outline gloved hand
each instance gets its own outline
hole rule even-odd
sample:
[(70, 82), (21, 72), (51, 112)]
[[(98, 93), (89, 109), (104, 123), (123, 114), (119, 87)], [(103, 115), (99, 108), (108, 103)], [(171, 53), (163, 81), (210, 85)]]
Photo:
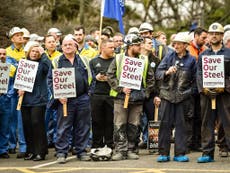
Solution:
[(224, 92), (224, 88), (216, 88), (214, 89), (216, 93), (223, 93)]
[(215, 89), (203, 88), (203, 91), (202, 91), (205, 95), (210, 97), (211, 99), (216, 97), (217, 95), (217, 91), (216, 93)]

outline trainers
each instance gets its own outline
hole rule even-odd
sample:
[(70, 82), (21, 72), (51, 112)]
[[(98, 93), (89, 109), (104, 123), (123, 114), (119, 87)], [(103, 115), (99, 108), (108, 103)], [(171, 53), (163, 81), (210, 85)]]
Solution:
[(80, 160), (81, 161), (90, 161), (91, 159), (91, 158), (87, 153), (83, 153), (78, 157)]
[(135, 153), (131, 151), (128, 151), (127, 155), (127, 159), (131, 160), (135, 160), (139, 159), (139, 156)]
[(226, 151), (220, 151), (219, 153), (220, 157), (228, 157), (228, 152)]
[(212, 157), (211, 159), (211, 156), (205, 155), (202, 156), (197, 159), (198, 164), (199, 163), (204, 163), (213, 162), (214, 161)]
[(180, 162), (188, 162), (189, 160), (188, 156), (184, 155), (178, 155), (180, 156), (176, 156), (172, 159), (175, 161)]
[(116, 152), (118, 153), (113, 154), (112, 159), (114, 161), (124, 160), (125, 158), (120, 152)]
[(61, 157), (57, 157), (57, 162), (60, 164), (65, 164), (66, 162), (66, 158), (63, 156), (59, 156)]
[(157, 158), (157, 162), (166, 162), (170, 161), (170, 156), (161, 155)]

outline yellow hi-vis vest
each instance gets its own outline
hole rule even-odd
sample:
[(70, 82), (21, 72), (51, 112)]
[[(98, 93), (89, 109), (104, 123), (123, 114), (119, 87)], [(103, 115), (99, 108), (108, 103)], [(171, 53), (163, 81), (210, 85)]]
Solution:
[[(90, 85), (92, 81), (92, 76), (91, 69), (90, 68), (88, 59), (85, 58), (80, 56), (79, 54), (79, 56), (81, 59), (87, 70), (88, 78), (88, 84)], [(54, 58), (52, 62), (53, 68), (57, 68), (58, 64), (58, 63), (60, 56), (55, 58)]]
[[(125, 55), (123, 52), (122, 54), (115, 55), (117, 56), (115, 57), (117, 70), (116, 71), (116, 76), (118, 80), (119, 81), (122, 69), (124, 63), (124, 59)], [(145, 89), (146, 87), (146, 80), (148, 68), (148, 57), (143, 55), (139, 55), (139, 58), (144, 60), (145, 62), (143, 73), (143, 77), (142, 79), (144, 87)], [(118, 92), (112, 89), (110, 91), (110, 96), (115, 97), (118, 95)]]

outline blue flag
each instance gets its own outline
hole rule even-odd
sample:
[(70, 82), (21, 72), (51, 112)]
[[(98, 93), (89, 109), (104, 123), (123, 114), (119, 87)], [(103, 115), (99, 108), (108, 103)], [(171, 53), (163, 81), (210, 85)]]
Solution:
[(102, 16), (109, 18), (116, 19), (119, 23), (119, 28), (120, 32), (124, 34), (124, 29), (123, 24), (122, 17), (124, 13), (125, 8), (124, 5), (124, 0), (103, 0), (102, 3)]

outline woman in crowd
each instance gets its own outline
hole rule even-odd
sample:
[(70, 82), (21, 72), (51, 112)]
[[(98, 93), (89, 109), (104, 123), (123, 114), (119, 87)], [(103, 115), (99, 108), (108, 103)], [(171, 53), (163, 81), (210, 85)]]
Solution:
[(44, 160), (46, 154), (48, 154), (47, 140), (45, 128), (45, 115), (46, 105), (48, 100), (48, 96), (47, 75), (51, 64), (41, 47), (35, 41), (30, 47), (27, 53), (26, 57), (28, 60), (35, 61), (39, 63), (37, 72), (33, 89), (32, 93), (19, 90), (18, 92), (19, 96), (24, 95), (21, 109), (22, 113), (23, 125), (25, 137), (27, 145), (27, 152), (25, 160), (32, 160), (37, 161)]

